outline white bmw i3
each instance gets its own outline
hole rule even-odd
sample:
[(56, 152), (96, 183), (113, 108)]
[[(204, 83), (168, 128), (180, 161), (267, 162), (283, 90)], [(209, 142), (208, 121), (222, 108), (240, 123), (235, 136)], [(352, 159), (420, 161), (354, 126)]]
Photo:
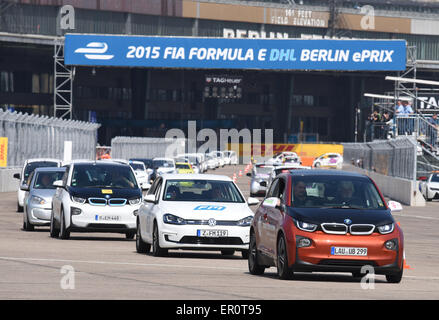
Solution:
[(71, 232), (105, 232), (124, 233), (128, 239), (133, 239), (136, 232), (136, 215), (142, 201), (142, 191), (139, 186), (132, 168), (126, 164), (99, 160), (101, 161), (75, 161), (67, 165), (63, 180), (56, 181), (52, 184), (57, 187), (52, 203), (52, 213), (50, 225), (50, 237), (59, 237), (63, 239), (68, 239)]
[(167, 254), (169, 249), (208, 250), (218, 250), (224, 255), (233, 255), (235, 251), (241, 251), (243, 258), (248, 258), (249, 238), (250, 225), (254, 214), (248, 206), (258, 204), (259, 200), (250, 197), (247, 202), (241, 192), (235, 184), (229, 177), (216, 175), (196, 174), (179, 175), (172, 174), (162, 176), (155, 180), (138, 211), (137, 224), (136, 247), (138, 253), (147, 253), (152, 249), (153, 256), (163, 256)]

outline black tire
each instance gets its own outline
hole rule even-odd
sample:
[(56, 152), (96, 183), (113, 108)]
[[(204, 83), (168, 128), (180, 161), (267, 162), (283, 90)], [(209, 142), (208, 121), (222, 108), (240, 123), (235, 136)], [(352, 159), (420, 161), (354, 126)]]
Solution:
[(222, 250), (221, 251), (221, 255), (227, 256), (230, 255), (234, 255), (235, 251), (236, 250), (230, 249), (224, 249)]
[(318, 162), (313, 166), (316, 168), (320, 167), (322, 165)]
[(242, 250), (241, 253), (243, 259), (248, 259), (249, 255), (249, 250)]
[(428, 202), (430, 202), (434, 199), (432, 198), (426, 198), (427, 203)]
[(392, 274), (390, 274), (386, 275), (386, 278), (387, 282), (396, 284), (401, 282), (403, 275), (404, 265), (403, 263), (400, 267), (400, 271), (396, 273)]
[(136, 236), (136, 232), (132, 231), (127, 232), (125, 233), (126, 239), (132, 240)]
[(23, 206), (20, 206), (17, 200), (17, 212), (23, 212)]
[(159, 238), (159, 232), (158, 227), (156, 221), (154, 224), (153, 231), (152, 252), (153, 256), (159, 257), (166, 256), (168, 252), (169, 251), (160, 247)]
[(249, 272), (254, 275), (261, 275), (265, 272), (265, 267), (259, 264), (258, 259), (258, 253), (257, 249), (256, 240), (254, 233), (251, 233), (250, 238), (249, 252), (248, 263)]
[(146, 254), (146, 253), (150, 252), (151, 246), (150, 244), (145, 243), (141, 237), (140, 231), (140, 227), (139, 223), (137, 223), (136, 242), (136, 249), (137, 253), (142, 253)]
[(50, 237), (55, 238), (57, 238), (59, 235), (59, 229), (56, 229), (55, 224), (54, 216), (53, 211), (53, 207), (52, 210), (51, 216), (50, 229)]
[(66, 228), (65, 223), (64, 211), (62, 207), (61, 209), (60, 220), (60, 225), (59, 238), (65, 240), (69, 239), (70, 237), (70, 231)]
[(27, 212), (22, 213), (24, 214), (23, 220), (24, 218), (23, 225), (23, 230), (29, 232), (34, 231), (34, 227), (28, 220)]
[(280, 279), (284, 280), (288, 280), (293, 278), (294, 277), (294, 273), (292, 269), (288, 266), (288, 256), (286, 243), (285, 239), (283, 235), (281, 235), (278, 240), (277, 245), (277, 272)]

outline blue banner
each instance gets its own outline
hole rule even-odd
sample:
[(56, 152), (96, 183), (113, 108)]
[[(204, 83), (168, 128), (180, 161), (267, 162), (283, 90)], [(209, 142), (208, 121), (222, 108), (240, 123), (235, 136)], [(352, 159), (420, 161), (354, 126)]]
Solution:
[(113, 66), (177, 68), (226, 69), (304, 70), (344, 70), (401, 71), (406, 69), (406, 40), (325, 40), (277, 39), (235, 39), (213, 38), (175, 37), (124, 36), (102, 35), (86, 35), (68, 34), (65, 38), (65, 65)]

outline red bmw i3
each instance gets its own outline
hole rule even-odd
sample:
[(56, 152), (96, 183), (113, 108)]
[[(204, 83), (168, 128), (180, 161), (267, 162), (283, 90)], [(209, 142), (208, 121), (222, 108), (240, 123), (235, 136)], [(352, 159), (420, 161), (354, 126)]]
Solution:
[(295, 170), (277, 176), (270, 186), (265, 199), (255, 214), (251, 227), (248, 264), (250, 273), (256, 275), (264, 273), (265, 269), (273, 266), (277, 267), (278, 276), (282, 279), (294, 278), (294, 272), (349, 272), (355, 277), (361, 277), (366, 265), (373, 267), (374, 273), (385, 275), (388, 282), (399, 283), (403, 275), (403, 263), (404, 241), (403, 232), (390, 213), (403, 210), (398, 202), (386, 202), (374, 182), (367, 176), (348, 172), (327, 170)]

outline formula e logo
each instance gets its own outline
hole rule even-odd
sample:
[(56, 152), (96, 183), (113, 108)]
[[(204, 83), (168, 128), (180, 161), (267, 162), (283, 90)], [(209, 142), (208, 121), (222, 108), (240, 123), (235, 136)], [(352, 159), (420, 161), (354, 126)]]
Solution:
[(113, 59), (114, 55), (103, 54), (106, 53), (108, 49), (108, 47), (107, 43), (103, 42), (89, 42), (85, 48), (79, 48), (75, 50), (75, 53), (84, 53), (86, 58), (92, 60), (108, 60)]
[(227, 207), (222, 206), (206, 205), (200, 205), (196, 207), (195, 206), (194, 210), (209, 210), (218, 211), (222, 211)]

